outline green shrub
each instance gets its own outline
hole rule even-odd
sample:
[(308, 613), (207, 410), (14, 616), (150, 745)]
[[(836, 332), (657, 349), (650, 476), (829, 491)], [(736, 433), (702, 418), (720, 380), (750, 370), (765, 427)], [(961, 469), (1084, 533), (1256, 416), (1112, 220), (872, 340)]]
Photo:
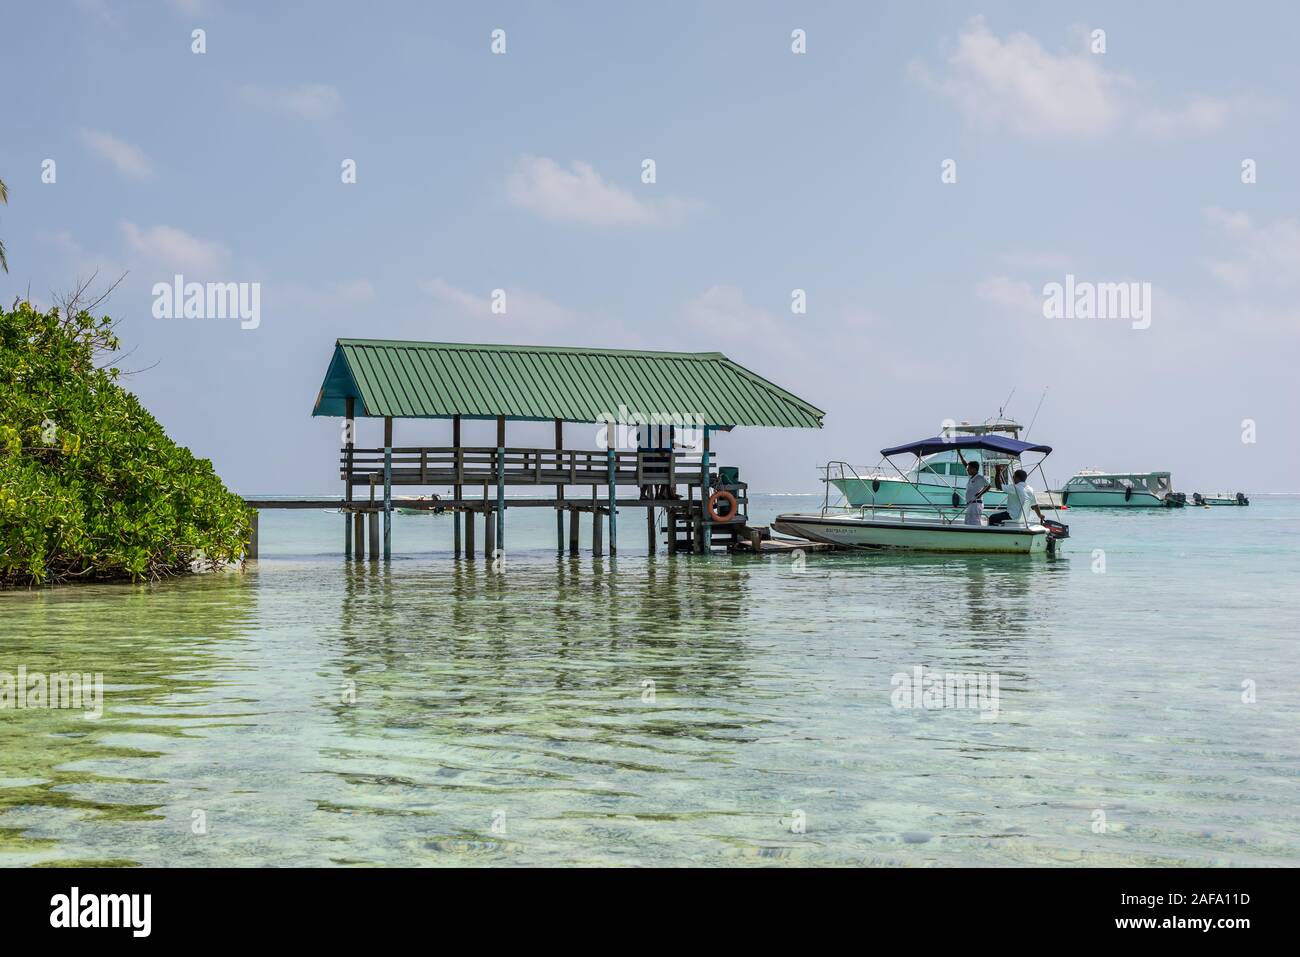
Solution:
[(135, 396), (117, 384), (119, 370), (106, 365), (120, 345), (109, 317), (97, 319), (84, 310), (64, 317), (57, 308), (44, 312), (21, 300), (8, 310), (0, 309), (0, 584), (29, 584), (77, 580), (150, 579), (186, 572), (196, 565), (212, 567), (240, 559), (250, 522), (243, 501), (225, 488), (208, 461), (175, 444)]

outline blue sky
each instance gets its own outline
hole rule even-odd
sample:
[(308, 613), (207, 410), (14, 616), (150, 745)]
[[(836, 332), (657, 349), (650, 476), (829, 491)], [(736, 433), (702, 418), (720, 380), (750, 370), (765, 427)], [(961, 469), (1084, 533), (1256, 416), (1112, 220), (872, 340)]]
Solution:
[[(1171, 470), (1180, 489), (1300, 490), (1295, 435), (1300, 276), (1295, 39), (1300, 13), (1292, 4), (1056, 4), (662, 3), (361, 4), (106, 1), (6, 5), (3, 42), (11, 89), (1, 109), (0, 174), (11, 190), (0, 223), (10, 262), (0, 293), (47, 302), (81, 276), (130, 274), (107, 304), (129, 349), (130, 384), (174, 436), (213, 462), (235, 490), (332, 492), (338, 422), (308, 416), (337, 336), (721, 351), (827, 410), (824, 431), (738, 430), (715, 446), (760, 490), (814, 490), (820, 461), (875, 462), (877, 449), (935, 431), (944, 418), (985, 418), (1015, 389), (1009, 413), (1027, 420), (1050, 386), (1032, 437), (1057, 446), (1050, 475), (1059, 482), (1080, 466)], [(261, 283), (261, 323), (152, 318), (152, 285), (181, 272), (188, 280)], [(1120, 320), (1044, 318), (1042, 287), (1072, 274), (1084, 281), (1151, 283), (1151, 327)], [(446, 422), (398, 422), (398, 444), (444, 444)], [(546, 443), (547, 429), (519, 425), (511, 442)], [(594, 445), (594, 430), (570, 425), (571, 445)], [(491, 290), (507, 290), (507, 315), (489, 312)], [(791, 313), (791, 290), (807, 290), (807, 314)], [(793, 29), (806, 30), (807, 53), (791, 52)], [(357, 183), (341, 183), (343, 160), (356, 160)], [(192, 53), (192, 30), (205, 29), (207, 53)], [(492, 30), (505, 30), (506, 54), (491, 53)], [(644, 159), (656, 161), (656, 183), (640, 181)], [(1258, 181), (1242, 183), (1243, 160), (1255, 160)], [(956, 160), (956, 183), (940, 181), (945, 159)], [(56, 161), (56, 182), (41, 182), (44, 160)], [(1105, 53), (1090, 51), (1095, 29), (1105, 30)], [(1244, 419), (1255, 421), (1256, 442), (1242, 442)]]

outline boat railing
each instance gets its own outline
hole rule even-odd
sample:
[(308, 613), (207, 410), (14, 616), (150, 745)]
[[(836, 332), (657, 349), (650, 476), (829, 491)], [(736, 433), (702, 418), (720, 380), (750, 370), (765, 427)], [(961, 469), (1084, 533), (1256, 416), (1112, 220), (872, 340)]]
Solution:
[(936, 517), (946, 524), (951, 524), (964, 515), (964, 509), (946, 505), (914, 503), (903, 506), (852, 505), (839, 485), (840, 498), (832, 505), (829, 493), (834, 482), (843, 482), (851, 479), (861, 482), (866, 481), (858, 473), (855, 467), (845, 461), (832, 461), (821, 467), (825, 484), (824, 499), (821, 513), (823, 518), (830, 514), (853, 514), (864, 519), (876, 517), (880, 513), (887, 514), (890, 518), (903, 523), (907, 521), (908, 513), (919, 513), (922, 519), (932, 519)]

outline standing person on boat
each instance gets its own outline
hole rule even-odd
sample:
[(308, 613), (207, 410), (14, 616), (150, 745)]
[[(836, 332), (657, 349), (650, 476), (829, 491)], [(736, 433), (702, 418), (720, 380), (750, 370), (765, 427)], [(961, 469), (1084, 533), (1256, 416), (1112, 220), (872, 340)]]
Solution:
[(983, 512), (983, 495), (991, 487), (991, 483), (980, 471), (980, 464), (976, 461), (966, 462), (959, 448), (957, 457), (964, 463), (968, 476), (965, 499), (966, 506), (965, 517), (965, 525), (980, 525)]
[(1046, 522), (1041, 509), (1036, 503), (1035, 491), (1027, 483), (1027, 473), (1022, 469), (1017, 469), (1013, 476), (1013, 485), (1007, 492), (1007, 509), (993, 513), (989, 517), (989, 525), (996, 526), (1008, 521), (1022, 522), (1027, 520), (1027, 513), (1030, 509), (1037, 514), (1040, 524)]

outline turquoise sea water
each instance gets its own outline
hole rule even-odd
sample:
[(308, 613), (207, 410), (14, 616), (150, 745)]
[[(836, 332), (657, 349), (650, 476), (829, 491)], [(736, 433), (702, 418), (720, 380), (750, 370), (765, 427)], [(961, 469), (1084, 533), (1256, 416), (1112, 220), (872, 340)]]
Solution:
[[(264, 512), (261, 560), (237, 571), (150, 586), (92, 586), (0, 593), (0, 673), (72, 671), (104, 674), (104, 717), (90, 721), (74, 710), (0, 709), (0, 864), (99, 863), (161, 865), (497, 864), (1274, 865), (1300, 863), (1300, 497), (1256, 497), (1251, 507), (1133, 513), (1071, 510), (1072, 538), (1059, 558), (812, 554), (801, 564), (786, 557), (646, 557), (643, 519), (624, 511), (618, 560), (581, 556), (556, 558), (551, 512), (509, 511), (505, 570), (451, 560), (448, 517), (395, 515), (392, 564), (344, 562), (341, 517), (319, 512)], [(916, 669), (997, 676), (1000, 700), (994, 721), (972, 708), (895, 708), (893, 676)], [(819, 497), (756, 496), (753, 520), (819, 505)]]

